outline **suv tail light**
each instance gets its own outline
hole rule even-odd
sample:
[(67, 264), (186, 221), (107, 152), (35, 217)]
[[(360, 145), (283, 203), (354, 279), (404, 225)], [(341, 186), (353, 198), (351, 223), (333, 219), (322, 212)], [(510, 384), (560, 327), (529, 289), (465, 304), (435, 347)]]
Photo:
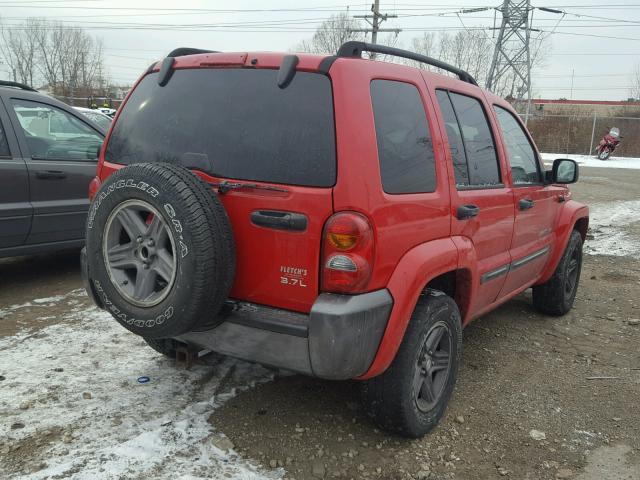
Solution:
[(322, 276), (322, 290), (326, 292), (355, 294), (364, 292), (370, 280), (373, 265), (375, 241), (372, 228), (366, 217), (358, 213), (352, 212), (340, 212), (335, 214), (326, 222), (323, 235)]
[(89, 185), (89, 189), (88, 194), (89, 199), (91, 202), (94, 198), (101, 185), (100, 177), (96, 176), (91, 181)]

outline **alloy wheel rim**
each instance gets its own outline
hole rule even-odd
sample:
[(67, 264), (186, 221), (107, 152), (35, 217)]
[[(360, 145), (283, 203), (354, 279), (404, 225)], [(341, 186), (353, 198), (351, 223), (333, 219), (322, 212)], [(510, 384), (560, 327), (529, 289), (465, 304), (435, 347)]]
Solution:
[(416, 405), (420, 411), (429, 412), (434, 408), (440, 399), (446, 387), (451, 368), (451, 359), (453, 347), (452, 336), (448, 325), (443, 321), (435, 323), (429, 330), (422, 347), (417, 357), (413, 382), (413, 392)]
[(177, 267), (175, 244), (171, 230), (158, 210), (147, 202), (135, 199), (123, 202), (112, 211), (107, 220), (103, 244), (103, 254), (107, 271), (113, 285), (125, 299), (136, 306), (148, 308), (157, 305), (167, 297), (175, 282)]
[(567, 268), (567, 272), (565, 280), (565, 294), (569, 296), (572, 295), (577, 283), (578, 276), (580, 264), (580, 252), (578, 248), (574, 248), (571, 253), (571, 254)]

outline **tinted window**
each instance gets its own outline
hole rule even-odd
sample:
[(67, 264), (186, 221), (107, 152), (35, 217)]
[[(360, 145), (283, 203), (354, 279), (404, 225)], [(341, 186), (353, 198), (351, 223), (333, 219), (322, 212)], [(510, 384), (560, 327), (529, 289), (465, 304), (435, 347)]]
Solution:
[(277, 88), (277, 70), (237, 69), (188, 69), (175, 71), (167, 85), (159, 87), (156, 72), (145, 77), (129, 98), (114, 128), (106, 153), (107, 161), (127, 164), (139, 162), (170, 162), (201, 170), (219, 177), (311, 186), (333, 186), (336, 174), (335, 140), (331, 84), (329, 78), (321, 74), (298, 72), (289, 86), (284, 89)]
[(526, 184), (539, 183), (541, 179), (538, 167), (538, 162), (534, 150), (521, 126), (511, 113), (500, 107), (494, 106), (500, 127), (502, 131), (506, 147), (514, 184)]
[(469, 174), (461, 131), (447, 92), (442, 90), (437, 90), (436, 94), (444, 120), (446, 133), (449, 145), (455, 173), (456, 184), (462, 186), (469, 186)]
[(1, 123), (0, 124), (0, 157), (9, 157), (11, 156), (8, 143), (6, 136), (5, 131)]
[(469, 169), (469, 184), (473, 186), (489, 186), (500, 184), (500, 178), (497, 155), (490, 127), (483, 108), (479, 101), (471, 97), (450, 92), (450, 97), (453, 104), (462, 135)]
[(373, 80), (371, 84), (371, 92), (383, 189), (388, 193), (413, 193), (434, 191), (436, 186), (434, 154), (425, 112), (418, 90), (415, 86), (400, 82), (381, 80)]
[(32, 158), (41, 159), (96, 160), (103, 136), (68, 112), (46, 104), (18, 99), (12, 99), (13, 107), (24, 133)]

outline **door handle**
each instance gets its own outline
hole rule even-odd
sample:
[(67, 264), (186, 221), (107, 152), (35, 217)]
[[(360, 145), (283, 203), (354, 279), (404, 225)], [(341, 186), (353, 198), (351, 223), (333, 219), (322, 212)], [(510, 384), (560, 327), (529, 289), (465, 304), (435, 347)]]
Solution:
[(303, 231), (307, 229), (307, 218), (305, 215), (291, 212), (277, 211), (260, 210), (251, 212), (251, 220), (253, 224), (258, 226), (280, 230)]
[(533, 200), (529, 199), (520, 199), (519, 202), (519, 209), (522, 211), (527, 210), (533, 208), (535, 203)]
[(37, 171), (36, 173), (36, 177), (42, 179), (63, 179), (67, 177), (66, 173), (62, 171), (47, 170), (45, 171)]
[(475, 217), (479, 214), (480, 208), (473, 204), (462, 205), (458, 206), (456, 214), (459, 220), (463, 220)]

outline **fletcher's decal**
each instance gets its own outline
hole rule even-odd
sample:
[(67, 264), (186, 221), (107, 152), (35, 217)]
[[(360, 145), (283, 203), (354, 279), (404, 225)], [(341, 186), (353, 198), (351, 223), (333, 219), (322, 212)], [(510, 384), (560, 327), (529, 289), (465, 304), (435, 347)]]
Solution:
[(306, 278), (308, 275), (308, 271), (306, 268), (286, 266), (280, 266), (280, 283), (284, 285), (295, 286), (305, 288), (307, 287), (307, 282)]

